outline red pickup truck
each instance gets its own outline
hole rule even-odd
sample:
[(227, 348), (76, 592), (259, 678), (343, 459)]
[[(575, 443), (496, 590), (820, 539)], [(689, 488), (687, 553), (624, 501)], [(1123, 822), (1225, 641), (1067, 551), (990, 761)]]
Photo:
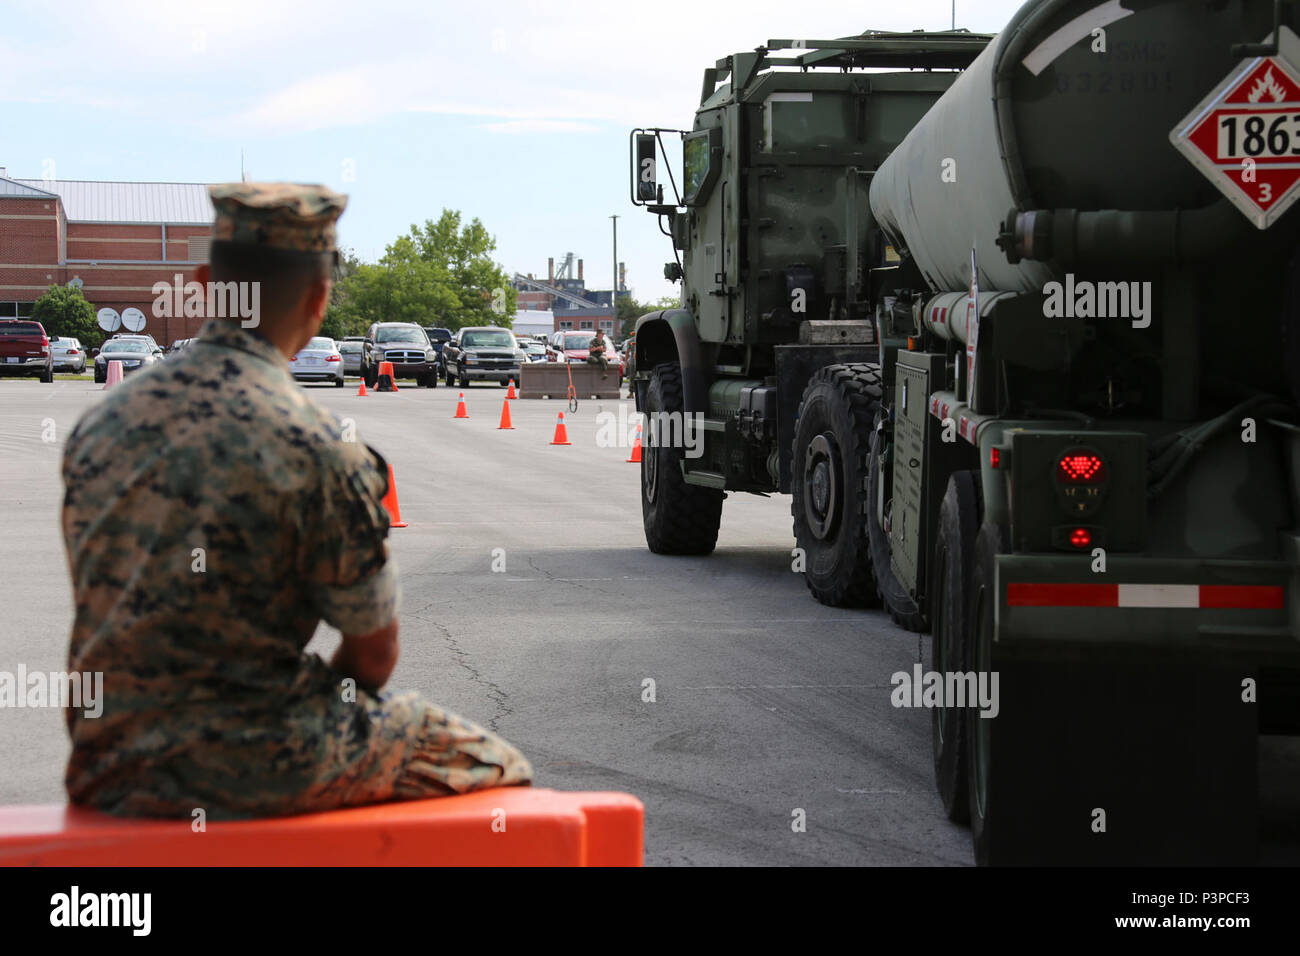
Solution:
[(53, 382), (53, 362), (49, 339), (43, 327), (39, 322), (23, 319), (0, 319), (0, 375), (38, 376), (42, 382)]

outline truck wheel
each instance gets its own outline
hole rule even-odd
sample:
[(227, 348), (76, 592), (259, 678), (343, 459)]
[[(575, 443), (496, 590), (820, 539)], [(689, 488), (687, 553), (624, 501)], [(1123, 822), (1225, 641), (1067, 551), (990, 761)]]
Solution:
[(883, 433), (873, 428), (870, 446), (870, 459), (868, 471), (866, 529), (878, 598), (897, 625), (910, 631), (922, 632), (928, 629), (927, 619), (895, 575), (892, 568), (889, 537), (876, 517), (877, 490), (881, 479), (882, 459), (881, 445)]
[(446, 386), (451, 387), (455, 386), (455, 381), (453, 376), (450, 371), (445, 371), (445, 382)]
[(377, 388), (378, 376), (376, 368), (368, 368), (363, 371), (363, 379), (369, 390)]
[(881, 394), (879, 367), (868, 363), (825, 366), (812, 376), (801, 398), (793, 443), (791, 469), (792, 514), (796, 541), (805, 558), (805, 582), (818, 602), (832, 606), (875, 606), (878, 600), (867, 535), (863, 524), (869, 512), (866, 483), (870, 437)]
[[(969, 660), (967, 602), (974, 549), (979, 527), (979, 496), (976, 471), (959, 471), (950, 477), (939, 515), (939, 532), (936, 538), (932, 567), (934, 571), (931, 606), (931, 669), (941, 674), (970, 671)], [(966, 708), (937, 707), (932, 710), (932, 740), (937, 788), (949, 820), (965, 824), (969, 818), (966, 759)]]
[[(720, 490), (686, 484), (680, 467), (687, 449), (658, 443), (659, 429), (649, 429), (643, 439), (641, 478), (643, 522), (647, 544), (653, 553), (673, 555), (707, 555), (715, 549), (725, 494)], [(680, 366), (674, 362), (655, 366), (647, 392), (645, 412), (648, 419), (659, 413), (669, 413), (683, 422), (683, 396)]]
[(48, 366), (41, 371), (40, 380), (43, 383), (53, 383), (54, 377), (52, 366)]
[[(995, 608), (997, 599), (994, 580), (995, 558), (1003, 550), (1001, 529), (997, 525), (985, 523), (976, 537), (967, 607), (969, 666), (976, 675), (993, 671), (992, 652)], [(992, 757), (996, 741), (996, 718), (973, 717), (966, 720), (966, 755), (970, 821), (977, 865), (989, 865), (992, 857), (992, 840), (996, 830), (990, 823), (996, 808), (990, 802)]]

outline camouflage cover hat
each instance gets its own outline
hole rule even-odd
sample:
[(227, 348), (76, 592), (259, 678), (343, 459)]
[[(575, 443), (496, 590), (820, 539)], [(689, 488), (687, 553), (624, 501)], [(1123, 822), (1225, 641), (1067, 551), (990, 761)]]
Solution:
[(320, 185), (281, 183), (238, 182), (208, 186), (215, 214), (212, 230), (212, 239), (306, 252), (332, 252), (337, 248), (336, 222), (346, 206), (348, 197)]

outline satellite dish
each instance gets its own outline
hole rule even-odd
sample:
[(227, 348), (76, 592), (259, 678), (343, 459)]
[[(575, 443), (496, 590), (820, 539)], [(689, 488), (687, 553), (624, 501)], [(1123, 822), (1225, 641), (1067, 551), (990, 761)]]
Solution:
[(140, 332), (145, 326), (146, 322), (146, 318), (143, 312), (135, 307), (125, 309), (121, 316), (121, 323), (128, 330), (132, 332)]
[(79, 277), (74, 277), (67, 282), (67, 287), (77, 288), (79, 289), (83, 287), (84, 281)]
[(121, 326), (121, 316), (114, 309), (105, 307), (98, 310), (97, 315), (98, 325), (103, 331), (111, 333), (118, 331)]

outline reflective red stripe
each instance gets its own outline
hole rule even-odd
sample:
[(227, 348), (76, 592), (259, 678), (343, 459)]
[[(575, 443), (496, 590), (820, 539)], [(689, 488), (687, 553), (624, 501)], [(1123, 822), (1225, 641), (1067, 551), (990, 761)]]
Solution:
[(1285, 605), (1284, 589), (1280, 586), (1246, 586), (1200, 585), (1200, 608), (1234, 608), (1283, 609)]
[[(1131, 591), (1129, 598), (1121, 603), (1121, 584), (1008, 582), (1007, 587), (1007, 605), (1026, 607), (1106, 607), (1179, 608), (1194, 606), (1203, 609), (1259, 609), (1280, 610), (1285, 608), (1285, 592), (1283, 586), (1239, 585), (1199, 585), (1197, 605), (1185, 603), (1189, 595), (1179, 601), (1177, 592), (1186, 591), (1195, 586), (1122, 585)], [(1161, 591), (1169, 591), (1168, 598), (1162, 599)]]
[(1065, 606), (1088, 607), (1118, 607), (1118, 584), (1083, 584), (1010, 582), (1007, 586), (1007, 606)]

